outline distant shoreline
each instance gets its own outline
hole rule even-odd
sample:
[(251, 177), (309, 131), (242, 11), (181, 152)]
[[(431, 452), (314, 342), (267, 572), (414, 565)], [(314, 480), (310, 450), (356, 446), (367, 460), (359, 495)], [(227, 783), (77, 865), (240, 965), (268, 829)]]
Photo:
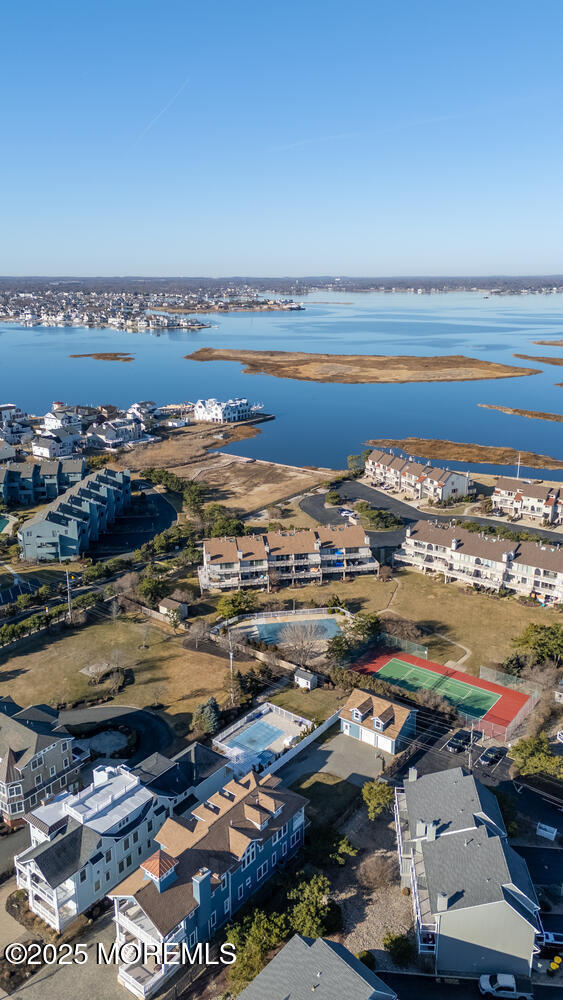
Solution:
[(563, 460), (527, 451), (519, 451), (511, 447), (454, 442), (449, 440), (409, 437), (401, 439), (371, 439), (366, 442), (371, 447), (396, 447), (406, 453), (444, 461), (498, 465), (517, 465), (519, 458), (522, 465), (532, 468), (563, 470)]
[(541, 411), (536, 411), (518, 408), (514, 408), (502, 405), (483, 403), (477, 403), (479, 407), (498, 411), (510, 415), (515, 415), (533, 419), (557, 422), (563, 422), (563, 414), (557, 414)]
[(281, 378), (316, 382), (354, 384), (465, 381), (517, 377), (538, 374), (538, 369), (524, 368), (467, 357), (462, 355), (422, 357), (410, 356), (320, 354), (266, 350), (262, 351), (209, 348), (202, 348), (184, 357), (189, 360), (204, 361), (232, 361), (244, 364), (244, 373), (253, 374), (259, 373)]

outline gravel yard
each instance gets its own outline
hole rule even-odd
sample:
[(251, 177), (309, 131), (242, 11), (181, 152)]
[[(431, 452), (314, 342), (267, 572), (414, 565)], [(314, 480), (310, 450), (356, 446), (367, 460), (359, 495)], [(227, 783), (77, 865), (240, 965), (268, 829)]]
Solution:
[[(395, 966), (381, 944), (386, 931), (405, 934), (412, 930), (413, 924), (411, 898), (401, 893), (399, 886), (399, 872), (394, 829), (391, 814), (384, 815), (373, 822), (368, 819), (366, 810), (363, 806), (339, 828), (358, 849), (358, 855), (351, 860), (333, 876), (334, 898), (342, 908), (343, 928), (337, 937), (354, 955), (363, 950), (371, 950), (376, 960), (376, 970), (393, 970)], [(366, 882), (379, 883), (377, 888), (366, 887)]]

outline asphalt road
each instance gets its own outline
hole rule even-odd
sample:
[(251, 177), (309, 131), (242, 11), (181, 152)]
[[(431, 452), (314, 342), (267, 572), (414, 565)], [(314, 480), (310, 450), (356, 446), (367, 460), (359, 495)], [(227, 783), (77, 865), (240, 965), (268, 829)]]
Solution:
[[(387, 510), (402, 518), (406, 524), (422, 519), (448, 523), (452, 517), (464, 521), (473, 521), (486, 526), (497, 526), (504, 522), (468, 515), (428, 513), (421, 512), (393, 496), (357, 481), (347, 481), (335, 487), (343, 501), (353, 502), (359, 500), (365, 500), (378, 509)], [(335, 508), (324, 509), (324, 494), (315, 494), (305, 497), (300, 503), (301, 509), (322, 524), (342, 524), (344, 520)], [(395, 546), (401, 543), (405, 534), (405, 527), (394, 531), (368, 531), (372, 546)], [(559, 533), (547, 531), (541, 528), (526, 527), (527, 531), (560, 544), (563, 540), (563, 536)]]
[(173, 732), (164, 720), (148, 710), (120, 705), (109, 705), (63, 711), (59, 715), (59, 724), (68, 727), (72, 734), (73, 728), (89, 724), (103, 725), (122, 723), (136, 730), (139, 735), (138, 750), (127, 761), (127, 766), (132, 767), (155, 752), (166, 753), (167, 748), (173, 744), (175, 738)]
[(120, 517), (99, 542), (91, 547), (91, 553), (96, 559), (120, 555), (133, 551), (176, 522), (177, 514), (173, 506), (164, 495), (151, 488), (144, 491), (145, 501), (136, 500), (131, 510)]
[[(446, 982), (437, 982), (433, 977), (404, 974), (400, 974), (381, 972), (375, 972), (380, 978), (395, 990), (401, 1000), (476, 1000), (480, 995), (476, 982), (472, 980), (461, 980), (457, 985), (454, 981)], [(535, 986), (533, 993), (535, 1000), (554, 1000), (561, 996), (561, 987), (559, 982), (556, 986)]]

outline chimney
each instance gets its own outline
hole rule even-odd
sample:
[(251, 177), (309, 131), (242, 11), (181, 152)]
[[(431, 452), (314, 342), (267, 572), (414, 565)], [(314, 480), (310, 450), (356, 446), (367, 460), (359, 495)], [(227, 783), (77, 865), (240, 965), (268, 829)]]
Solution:
[(417, 771), (416, 767), (409, 767), (408, 772), (408, 780), (409, 782), (413, 782), (417, 780)]
[(427, 825), (425, 821), (419, 818), (416, 822), (415, 835), (417, 838), (421, 837), (425, 837), (427, 829)]
[(427, 830), (427, 841), (436, 841), (438, 823), (434, 820), (428, 825)]
[(444, 912), (448, 910), (449, 897), (447, 893), (440, 891), (437, 895), (437, 902), (436, 900), (437, 908), (437, 912)]
[(412, 528), (409, 526), (407, 526), (406, 531), (406, 537), (411, 537), (412, 533)]
[(193, 894), (194, 898), (200, 906), (205, 902), (209, 902), (211, 898), (211, 871), (207, 868), (202, 868), (192, 877)]
[(453, 538), (451, 542), (451, 549), (452, 551), (456, 551), (459, 543), (458, 539), (454, 538)]

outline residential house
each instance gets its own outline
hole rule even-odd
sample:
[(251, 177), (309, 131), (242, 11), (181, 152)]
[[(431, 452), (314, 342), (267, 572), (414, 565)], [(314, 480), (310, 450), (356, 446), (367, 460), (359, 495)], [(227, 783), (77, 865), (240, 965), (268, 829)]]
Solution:
[(17, 445), (25, 442), (31, 439), (32, 433), (28, 414), (21, 410), (16, 404), (10, 403), (0, 404), (0, 434), (3, 441), (10, 445)]
[(559, 488), (527, 480), (514, 479), (499, 477), (495, 486), (492, 497), (493, 509), (507, 514), (513, 518), (527, 517), (533, 520), (551, 524), (559, 524), (563, 517), (563, 499)]
[(219, 402), (215, 397), (205, 400), (201, 399), (197, 401), (194, 407), (194, 420), (199, 421), (218, 423), (231, 423), (249, 419), (255, 416), (255, 409), (244, 396)]
[(397, 1000), (397, 994), (362, 962), (340, 943), (321, 938), (313, 939), (295, 935), (291, 939), (239, 995), (239, 1000), (309, 1000), (317, 995), (324, 1000)]
[(130, 442), (139, 440), (143, 435), (143, 427), (140, 420), (136, 417), (119, 417), (95, 426), (89, 432), (87, 438), (89, 444), (94, 447), (110, 449), (121, 447)]
[(414, 499), (425, 498), (432, 502), (450, 500), (472, 494), (475, 490), (475, 484), (471, 479), (469, 473), (452, 471), (442, 468), (433, 467), (429, 462), (422, 463), (396, 456), (380, 449), (374, 449), (366, 461), (364, 474), (374, 486), (383, 485), (400, 492), (404, 491)]
[(294, 683), (299, 687), (306, 690), (311, 690), (317, 687), (318, 681), (317, 674), (302, 667), (299, 667), (294, 674)]
[(11, 445), (7, 444), (5, 440), (2, 438), (1, 431), (0, 434), (0, 462), (5, 462), (15, 458), (16, 454), (16, 448)]
[(27, 890), (29, 907), (56, 930), (61, 930), (79, 914), (88, 909), (118, 883), (155, 849), (154, 835), (169, 815), (187, 816), (197, 804), (224, 784), (230, 774), (224, 757), (196, 742), (172, 760), (157, 752), (131, 770), (125, 766), (102, 765), (93, 770), (93, 784), (78, 794), (62, 794), (25, 815), (31, 833), (31, 846), (14, 857), (18, 886)]
[[(268, 775), (260, 779), (252, 772), (239, 780), (232, 780), (206, 801), (195, 808), (189, 818), (167, 820), (155, 836), (159, 848), (137, 870), (108, 894), (114, 899), (117, 947), (127, 942), (149, 945), (161, 950), (164, 945), (185, 944), (191, 948), (209, 941), (215, 933), (303, 844), (305, 799), (282, 785), (279, 777)], [(138, 997), (151, 997), (179, 967), (163, 957), (120, 966), (118, 980)]]
[(56, 431), (46, 431), (42, 434), (34, 437), (31, 442), (32, 453), (34, 457), (50, 459), (60, 457), (68, 456), (78, 449), (80, 445), (82, 437), (81, 432), (77, 430), (75, 425), (68, 427), (63, 427)]
[(138, 419), (142, 425), (148, 424), (153, 420), (161, 416), (161, 412), (154, 401), (149, 400), (140, 401), (131, 405), (126, 412), (128, 417)]
[(403, 706), (362, 690), (354, 689), (339, 714), (341, 732), (369, 745), (393, 755), (404, 749), (415, 736), (417, 710)]
[(45, 508), (23, 524), (17, 534), (21, 559), (36, 561), (66, 560), (78, 557), (84, 551), (106, 531), (131, 503), (131, 485), (129, 471), (119, 472), (109, 468), (105, 468), (89, 475), (68, 489)]
[(529, 976), (540, 930), (538, 900), (525, 862), (509, 844), (497, 799), (489, 789), (460, 767), (418, 777), (415, 767), (411, 768), (404, 786), (395, 790), (395, 822), (402, 884), (411, 888), (415, 926), (419, 953), (427, 957), (435, 975), (476, 977), (491, 972)]
[(62, 790), (78, 788), (80, 767), (84, 757), (73, 750), (73, 739), (59, 723), (57, 712), (45, 705), (36, 705), (22, 708), (9, 697), (2, 697), (0, 701), (0, 809), (3, 821), (10, 826), (21, 826), (27, 812), (44, 798), (56, 794)]
[(428, 521), (419, 520), (406, 529), (406, 536), (400, 547), (393, 554), (394, 563), (409, 565), (424, 573), (433, 572), (444, 574), (444, 582), (459, 581), (496, 591), (504, 589), (526, 596), (536, 597), (542, 604), (563, 602), (563, 549), (555, 545), (546, 545), (541, 542), (519, 542), (487, 536), (458, 526), (444, 526)]
[(360, 526), (320, 526), (315, 529), (298, 531), (281, 531), (238, 537), (205, 540), (203, 548), (203, 565), (198, 569), (201, 591), (213, 588), (227, 590), (255, 586), (264, 587), (273, 582), (294, 583), (341, 579), (358, 574), (379, 572), (379, 564), (372, 554), (369, 537)]

